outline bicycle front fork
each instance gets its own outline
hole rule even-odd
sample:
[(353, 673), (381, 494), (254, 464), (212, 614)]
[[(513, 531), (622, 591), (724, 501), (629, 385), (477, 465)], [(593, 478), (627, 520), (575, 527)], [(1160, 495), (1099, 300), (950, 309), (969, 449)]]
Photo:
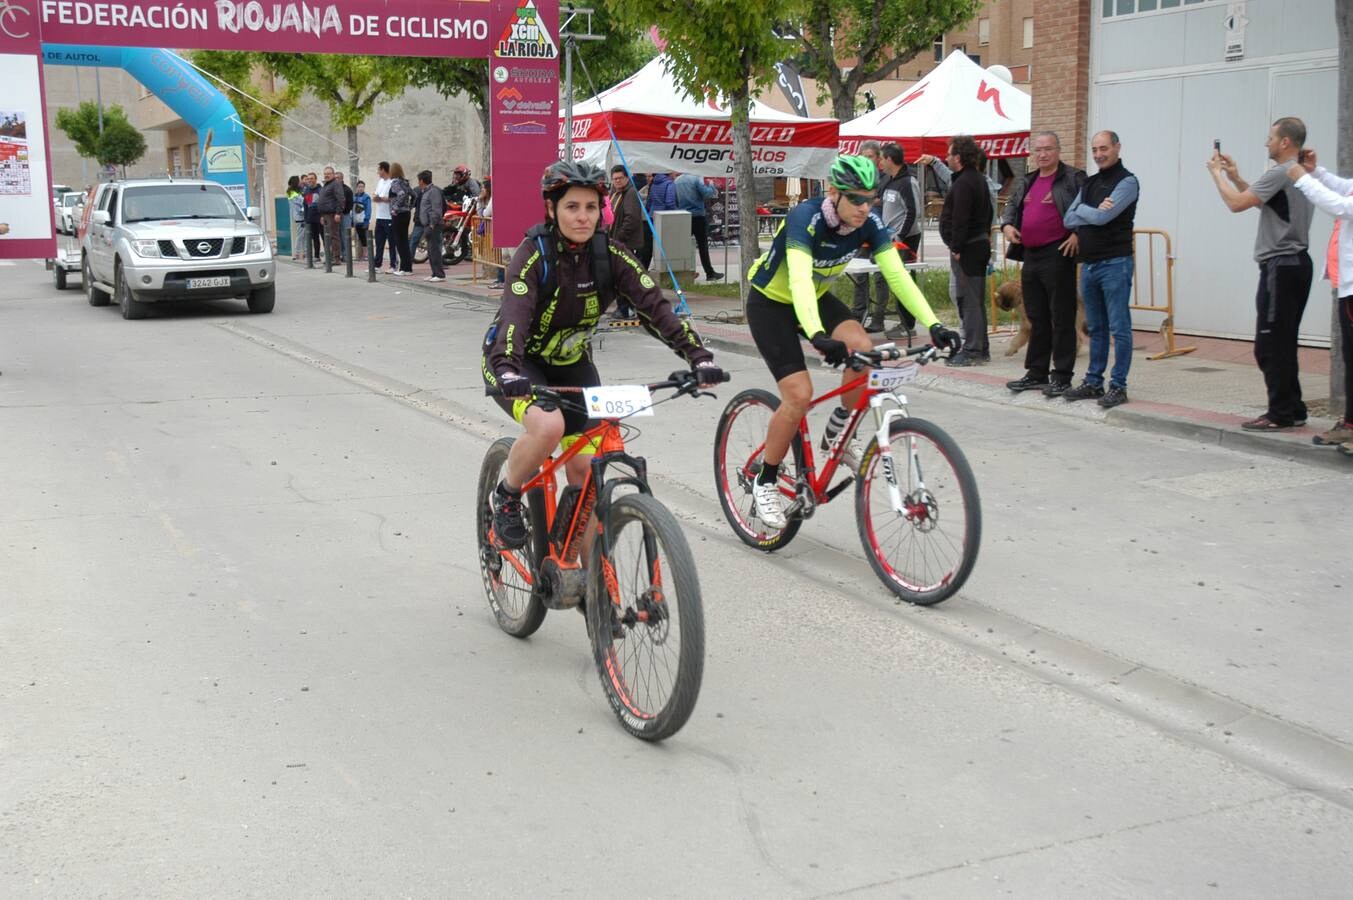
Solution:
[[(919, 460), (911, 443), (915, 439), (907, 438), (908, 445), (905, 453), (906, 467), (904, 478), (899, 478), (896, 458), (891, 445), (892, 424), (895, 420), (908, 418), (905, 397), (888, 393), (879, 393), (870, 397), (869, 402), (876, 426), (876, 439), (879, 462), (888, 490), (891, 504), (897, 515), (906, 516), (910, 513), (908, 498), (914, 493), (924, 491), (924, 482)], [(891, 400), (893, 405), (885, 406), (886, 400)]]

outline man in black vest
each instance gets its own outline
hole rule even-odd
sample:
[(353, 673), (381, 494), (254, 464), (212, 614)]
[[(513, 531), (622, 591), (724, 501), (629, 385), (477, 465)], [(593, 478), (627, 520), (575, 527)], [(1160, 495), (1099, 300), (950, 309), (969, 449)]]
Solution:
[(983, 364), (989, 359), (987, 315), (986, 272), (991, 252), (989, 231), (994, 215), (989, 186), (981, 171), (982, 151), (971, 136), (959, 135), (951, 139), (949, 147), (949, 168), (955, 173), (939, 219), (939, 234), (950, 252), (956, 299), (962, 327), (963, 348), (946, 361), (948, 366), (969, 366)]
[[(1064, 219), (1065, 226), (1076, 234), (1082, 267), (1081, 288), (1090, 343), (1089, 361), (1084, 382), (1062, 394), (1067, 401), (1094, 398), (1106, 409), (1127, 402), (1127, 377), (1131, 362), (1133, 340), (1129, 307), (1135, 263), (1133, 226), (1139, 191), (1138, 179), (1121, 164), (1118, 134), (1105, 130), (1093, 135), (1091, 150), (1099, 171), (1087, 179)], [(1114, 360), (1107, 392), (1104, 387), (1104, 371), (1107, 366), (1110, 336), (1113, 340)]]
[(1021, 286), (1030, 335), (1025, 361), (1026, 375), (1006, 384), (1014, 393), (1038, 388), (1048, 397), (1062, 396), (1072, 385), (1077, 347), (1075, 330), (1077, 305), (1076, 260), (1078, 239), (1065, 227), (1063, 219), (1085, 182), (1085, 173), (1060, 161), (1060, 140), (1054, 132), (1046, 131), (1033, 134), (1031, 160), (1033, 165), (1018, 183), (1001, 219), (1003, 233), (1011, 243), (1010, 258), (1015, 258), (1014, 247), (1019, 246), (1022, 253)]

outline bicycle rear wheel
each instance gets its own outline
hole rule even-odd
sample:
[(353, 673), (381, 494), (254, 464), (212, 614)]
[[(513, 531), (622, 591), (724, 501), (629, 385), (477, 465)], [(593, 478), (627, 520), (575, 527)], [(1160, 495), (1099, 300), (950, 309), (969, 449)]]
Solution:
[[(802, 518), (790, 517), (783, 529), (771, 529), (757, 516), (752, 491), (761, 463), (761, 454), (771, 417), (780, 404), (780, 399), (769, 391), (749, 388), (737, 394), (728, 404), (718, 420), (714, 445), (714, 472), (719, 499), (726, 518), (737, 536), (748, 545), (767, 552), (778, 550), (792, 540), (802, 525)], [(793, 488), (802, 469), (803, 451), (801, 437), (796, 436), (785, 459), (780, 465), (780, 483), (787, 503), (792, 501)]]
[(695, 706), (702, 680), (704, 657), (704, 625), (699, 583), (688, 545), (674, 517), (660, 502), (646, 494), (619, 495), (602, 518), (607, 530), (592, 543), (586, 611), (598, 673), (610, 705), (625, 730), (641, 739), (655, 741), (671, 736), (685, 724)]
[(490, 496), (500, 480), (513, 442), (513, 438), (500, 438), (491, 445), (484, 458), (479, 478), (476, 511), (476, 528), (481, 572), (488, 602), (501, 629), (515, 637), (524, 638), (535, 632), (543, 621), (547, 609), (533, 590), (536, 574), (531, 558), (531, 519), (526, 517), (528, 533), (526, 546), (518, 550), (501, 550), (494, 545), (491, 534), (492, 515)]
[(961, 588), (975, 564), (981, 540), (981, 509), (975, 478), (961, 450), (950, 436), (932, 422), (913, 418), (892, 421), (890, 430), (891, 460), (904, 510), (894, 509), (885, 465), (878, 449), (877, 437), (871, 439), (860, 467), (856, 495), (857, 525), (866, 556), (880, 579), (899, 597), (913, 604), (929, 606), (943, 601)]

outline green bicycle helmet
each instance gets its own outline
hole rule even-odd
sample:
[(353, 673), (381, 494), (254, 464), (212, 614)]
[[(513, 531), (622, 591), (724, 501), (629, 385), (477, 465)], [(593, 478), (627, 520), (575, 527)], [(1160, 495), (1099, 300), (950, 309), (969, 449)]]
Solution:
[(851, 191), (867, 191), (877, 188), (878, 170), (874, 163), (866, 157), (855, 155), (839, 155), (832, 165), (829, 177), (829, 183), (840, 190)]

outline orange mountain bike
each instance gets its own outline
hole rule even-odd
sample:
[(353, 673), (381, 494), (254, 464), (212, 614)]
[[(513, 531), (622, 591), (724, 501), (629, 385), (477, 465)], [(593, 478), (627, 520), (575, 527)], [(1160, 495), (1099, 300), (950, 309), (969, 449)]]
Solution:
[[(659, 740), (676, 733), (690, 717), (700, 689), (704, 659), (704, 623), (698, 578), (688, 544), (672, 513), (650, 494), (645, 459), (626, 453), (624, 434), (637, 430), (622, 421), (634, 415), (650, 415), (653, 407), (681, 395), (714, 396), (700, 390), (693, 372), (677, 372), (664, 382), (638, 386), (583, 388), (534, 388), (537, 404), (543, 408), (578, 407), (600, 422), (565, 451), (550, 458), (523, 488), (528, 534), (527, 546), (519, 550), (501, 549), (493, 537), (490, 495), (502, 477), (513, 438), (500, 438), (487, 451), (479, 475), (476, 523), (480, 564), (488, 601), (500, 627), (514, 637), (526, 638), (539, 628), (547, 611), (583, 607), (598, 673), (611, 706), (625, 730), (642, 739)], [(596, 448), (585, 483), (557, 488), (557, 476), (566, 462), (590, 445)], [(677, 389), (667, 400), (652, 402), (651, 390)]]
[[(781, 400), (774, 394), (758, 389), (744, 390), (731, 400), (718, 421), (714, 451), (715, 484), (725, 516), (736, 534), (748, 545), (769, 552), (786, 546), (807, 518), (854, 483), (857, 527), (868, 561), (884, 584), (904, 601), (929, 606), (948, 598), (962, 586), (976, 562), (981, 536), (980, 502), (974, 475), (957, 443), (937, 425), (908, 415), (905, 396), (897, 390), (915, 379), (921, 367), (938, 357), (939, 351), (930, 346), (904, 351), (889, 344), (853, 354), (849, 363), (855, 370), (870, 369), (859, 378), (812, 401), (812, 407), (864, 386), (846, 424), (829, 449), (820, 469), (816, 466), (806, 417), (779, 471), (780, 490), (786, 500), (786, 526), (773, 530), (758, 518), (752, 494), (771, 417)], [(868, 410), (873, 412), (874, 432), (861, 452), (854, 443), (854, 433)], [(912, 357), (900, 366), (886, 367), (882, 363)], [(845, 475), (838, 483), (831, 484), (838, 471)]]

